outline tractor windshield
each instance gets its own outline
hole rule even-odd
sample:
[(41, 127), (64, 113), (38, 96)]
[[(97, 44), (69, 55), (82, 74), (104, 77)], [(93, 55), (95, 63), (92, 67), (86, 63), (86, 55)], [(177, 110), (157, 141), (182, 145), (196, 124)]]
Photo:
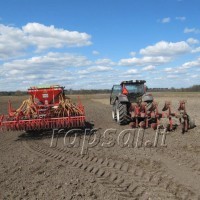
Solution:
[(125, 84), (125, 88), (127, 89), (129, 93), (142, 94), (144, 94), (144, 85), (142, 84), (133, 84), (135, 85), (131, 84)]

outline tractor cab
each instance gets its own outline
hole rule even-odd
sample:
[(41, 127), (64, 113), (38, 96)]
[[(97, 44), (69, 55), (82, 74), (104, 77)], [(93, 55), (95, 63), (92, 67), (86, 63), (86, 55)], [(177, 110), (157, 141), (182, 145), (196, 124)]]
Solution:
[(140, 81), (138, 80), (134, 81), (125, 81), (121, 82), (122, 94), (129, 95), (129, 94), (133, 94), (138, 96), (138, 95), (142, 96), (146, 91), (145, 90), (146, 86), (143, 84), (147, 81), (141, 80)]
[(129, 81), (122, 81), (120, 85), (114, 85), (111, 92), (110, 101), (111, 106), (117, 99), (120, 101), (124, 101), (132, 103), (133, 102), (137, 102), (139, 97), (140, 99), (146, 92), (146, 87), (145, 85), (146, 81), (144, 80), (138, 80), (134, 81), (133, 80)]

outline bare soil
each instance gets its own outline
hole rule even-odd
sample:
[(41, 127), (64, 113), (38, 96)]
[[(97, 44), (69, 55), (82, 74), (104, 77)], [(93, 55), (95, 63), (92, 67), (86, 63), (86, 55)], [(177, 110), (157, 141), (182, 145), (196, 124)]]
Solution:
[[(128, 126), (120, 126), (113, 121), (111, 117), (111, 107), (109, 104), (109, 95), (81, 95), (82, 102), (85, 106), (87, 121), (94, 124), (96, 131), (86, 135), (80, 132), (75, 139), (74, 133), (73, 135), (65, 137), (65, 132), (55, 135), (53, 142), (53, 147), (50, 147), (52, 134), (52, 131), (42, 132), (38, 132), (33, 134), (22, 132), (0, 132), (0, 199), (76, 199), (92, 199), (106, 200), (117, 199), (183, 199), (187, 200), (200, 199), (200, 114), (199, 93), (154, 93), (155, 99), (158, 101), (161, 108), (165, 100), (170, 100), (173, 105), (173, 109), (177, 108), (179, 100), (183, 99), (187, 100), (187, 110), (189, 115), (195, 119), (197, 127), (182, 135), (180, 128), (173, 132), (167, 133), (166, 140), (166, 146), (160, 146), (162, 137), (159, 138), (158, 147), (144, 147), (146, 141), (153, 143), (155, 138), (155, 131), (150, 129), (145, 130), (142, 146), (137, 148), (135, 145), (135, 140), (129, 140), (125, 145), (128, 136), (134, 137), (134, 132), (129, 131), (130, 135), (124, 135), (123, 130), (131, 128)], [(6, 113), (8, 99), (12, 100), (14, 106), (16, 109), (27, 96), (21, 97), (0, 97), (0, 113)], [(74, 146), (69, 147), (69, 142), (75, 141)], [(76, 96), (71, 96), (72, 100), (76, 101)], [(107, 129), (111, 130), (105, 133)]]

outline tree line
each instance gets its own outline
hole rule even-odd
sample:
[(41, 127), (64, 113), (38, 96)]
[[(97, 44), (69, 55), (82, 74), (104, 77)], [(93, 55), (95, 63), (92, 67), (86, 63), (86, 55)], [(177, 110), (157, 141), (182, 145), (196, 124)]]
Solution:
[(148, 88), (148, 91), (153, 92), (163, 92), (161, 91), (166, 92), (166, 91), (173, 92), (200, 92), (200, 85), (193, 85), (193, 86), (186, 88), (173, 88), (175, 87), (167, 88)]
[[(76, 90), (68, 89), (70, 90), (65, 90), (65, 94), (67, 95), (80, 94), (107, 94), (111, 92), (111, 90), (109, 89), (90, 89), (86, 90), (84, 89)], [(19, 90), (15, 91), (0, 91), (0, 96), (21, 96), (29, 94), (26, 92), (28, 91), (22, 91)]]
[[(193, 85), (193, 86), (186, 88), (178, 88), (178, 89), (173, 87), (171, 88), (148, 88), (148, 91), (151, 92), (167, 92), (165, 91), (174, 92), (200, 92), (200, 85)], [(70, 90), (65, 90), (65, 94), (69, 95), (78, 94), (108, 94), (112, 91), (109, 89), (86, 89), (88, 90), (82, 89), (78, 90), (68, 89)], [(29, 94), (26, 92), (28, 91), (22, 91), (19, 90), (15, 91), (0, 91), (0, 96), (21, 96)]]

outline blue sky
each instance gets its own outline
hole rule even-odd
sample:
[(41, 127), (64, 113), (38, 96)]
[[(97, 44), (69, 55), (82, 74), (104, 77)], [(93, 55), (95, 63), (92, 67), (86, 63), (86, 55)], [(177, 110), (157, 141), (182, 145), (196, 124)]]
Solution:
[(92, 89), (109, 88), (123, 80), (146, 79), (148, 87), (187, 87), (200, 82), (200, 1), (196, 0), (76, 0), (2, 0), (0, 3), (0, 91), (5, 90), (25, 90), (30, 86), (42, 84), (59, 84), (63, 85), (67, 88), (78, 89)]

